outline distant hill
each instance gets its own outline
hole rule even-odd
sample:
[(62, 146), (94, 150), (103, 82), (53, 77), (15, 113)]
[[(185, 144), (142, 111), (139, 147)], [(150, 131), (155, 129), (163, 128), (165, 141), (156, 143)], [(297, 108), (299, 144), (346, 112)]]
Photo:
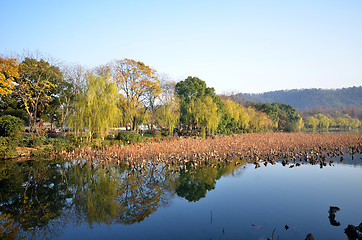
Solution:
[(352, 105), (362, 107), (362, 86), (354, 87), (338, 89), (315, 89), (285, 90), (268, 92), (257, 94), (244, 94), (240, 93), (233, 96), (236, 99), (241, 100), (245, 102), (248, 101), (268, 103), (272, 103), (275, 102), (289, 104), (295, 108), (300, 109), (311, 108), (320, 106), (325, 107), (337, 108), (342, 107), (346, 107)]

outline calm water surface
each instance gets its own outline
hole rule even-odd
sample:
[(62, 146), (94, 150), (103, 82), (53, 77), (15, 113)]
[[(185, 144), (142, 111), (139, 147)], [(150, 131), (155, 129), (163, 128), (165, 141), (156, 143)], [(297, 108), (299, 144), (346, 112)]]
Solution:
[[(331, 159), (335, 163), (322, 168), (318, 165), (303, 164), (299, 167), (290, 168), (280, 164), (264, 166), (256, 169), (254, 164), (247, 164), (237, 167), (233, 164), (212, 167), (180, 173), (164, 166), (149, 166), (146, 170), (140, 171), (118, 166), (92, 166), (86, 163), (76, 164), (59, 162), (31, 161), (16, 163), (8, 161), (0, 163), (0, 233), (5, 230), (8, 238), (43, 239), (266, 239), (274, 234), (274, 239), (304, 239), (308, 233), (312, 233), (316, 239), (347, 239), (344, 230), (349, 224), (358, 225), (362, 220), (362, 155), (356, 155), (353, 161), (349, 155), (344, 155), (345, 161), (340, 163), (339, 158)], [(331, 205), (340, 208), (333, 217), (328, 212)]]

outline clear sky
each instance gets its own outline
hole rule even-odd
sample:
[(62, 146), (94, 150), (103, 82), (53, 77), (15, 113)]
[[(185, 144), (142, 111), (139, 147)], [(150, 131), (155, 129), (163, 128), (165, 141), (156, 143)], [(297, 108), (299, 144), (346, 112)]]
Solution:
[(225, 0), (220, 1), (204, 0), (140, 0), (136, 1), (48, 0), (0, 0), (0, 54), (20, 53), (24, 50), (38, 51), (68, 63), (77, 63), (90, 67), (105, 64), (114, 59), (130, 58), (141, 61), (162, 73), (166, 73), (176, 81), (183, 80), (188, 76), (196, 76), (205, 81), (207, 85), (215, 88), (217, 93), (232, 92), (254, 93), (274, 90), (302, 88), (338, 88), (362, 85), (362, 0), (325, 0), (282, 1), (272, 0), (237, 1)]

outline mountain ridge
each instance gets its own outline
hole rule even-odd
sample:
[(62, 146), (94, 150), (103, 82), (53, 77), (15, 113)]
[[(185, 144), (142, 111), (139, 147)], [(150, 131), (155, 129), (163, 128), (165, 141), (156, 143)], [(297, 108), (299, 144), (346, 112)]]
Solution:
[(233, 98), (244, 101), (245, 102), (250, 101), (254, 102), (271, 103), (276, 102), (280, 103), (289, 104), (298, 109), (312, 108), (321, 106), (322, 107), (332, 107), (330, 108), (346, 107), (351, 105), (355, 106), (362, 107), (362, 86), (352, 86), (354, 87), (331, 89), (312, 88), (306, 89), (302, 89), (280, 90), (261, 93), (240, 93), (233, 95)]

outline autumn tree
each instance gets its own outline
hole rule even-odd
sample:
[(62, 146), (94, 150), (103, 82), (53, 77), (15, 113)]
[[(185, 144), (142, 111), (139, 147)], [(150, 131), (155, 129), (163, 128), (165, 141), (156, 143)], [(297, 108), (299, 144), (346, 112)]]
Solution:
[(119, 96), (116, 85), (108, 76), (99, 76), (89, 73), (86, 78), (87, 85), (85, 91), (77, 96), (73, 106), (73, 113), (70, 120), (72, 128), (73, 126), (76, 133), (85, 128), (88, 130), (87, 139), (90, 140), (96, 135), (102, 137), (106, 136), (108, 129), (119, 122), (119, 110), (117, 107), (117, 103)]
[(57, 87), (57, 83), (62, 79), (62, 74), (59, 68), (51, 65), (47, 62), (42, 59), (38, 61), (37, 59), (29, 58), (25, 58), (20, 64), (19, 70), (20, 76), (17, 81), (17, 85), (16, 90), (18, 96), (21, 100), (24, 108), (26, 111), (29, 118), (29, 122), (31, 129), (36, 125), (38, 118), (40, 123), (39, 126), (40, 130), (42, 127), (43, 114), (47, 111), (53, 98), (56, 94)]
[(120, 103), (121, 110), (123, 114), (124, 123), (131, 125), (133, 130), (135, 130), (138, 124), (142, 122), (142, 119), (147, 110), (154, 110), (155, 102), (161, 91), (157, 72), (153, 69), (142, 62), (129, 59), (115, 60), (112, 66), (112, 74), (117, 83), (119, 90), (121, 94)]
[(0, 57), (0, 96), (6, 95), (12, 92), (12, 91), (14, 87), (14, 83), (19, 76), (19, 68), (16, 59), (8, 58), (10, 59), (5, 59)]

